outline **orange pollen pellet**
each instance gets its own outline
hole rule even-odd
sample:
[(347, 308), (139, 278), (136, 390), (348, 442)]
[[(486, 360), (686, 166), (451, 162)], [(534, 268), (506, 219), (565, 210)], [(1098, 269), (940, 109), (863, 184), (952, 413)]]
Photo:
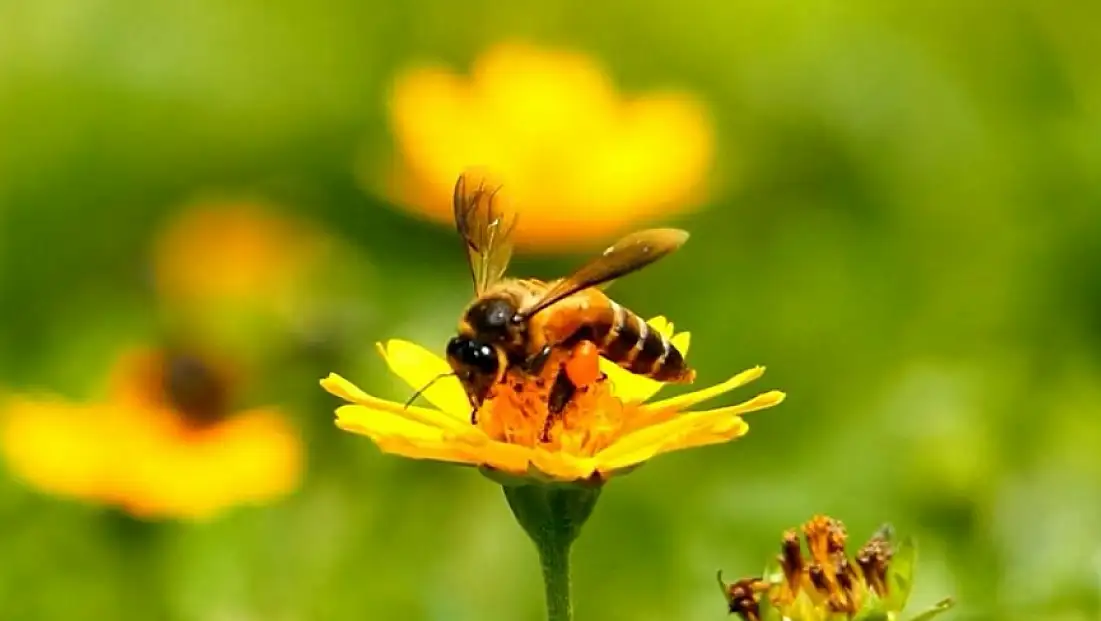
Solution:
[(587, 386), (597, 381), (600, 377), (599, 360), (599, 351), (593, 342), (585, 340), (577, 344), (573, 349), (572, 354), (564, 366), (567, 376), (574, 385), (580, 387)]

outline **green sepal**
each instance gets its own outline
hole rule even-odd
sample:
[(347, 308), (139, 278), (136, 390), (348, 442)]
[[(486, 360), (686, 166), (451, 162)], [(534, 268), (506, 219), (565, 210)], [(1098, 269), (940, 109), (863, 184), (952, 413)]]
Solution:
[(581, 528), (593, 511), (602, 489), (602, 485), (568, 483), (552, 484), (529, 483), (519, 485), (503, 485), (505, 495), (511, 509), (524, 530), (541, 550), (547, 545), (567, 546), (573, 542), (579, 534)]
[(887, 577), (887, 596), (883, 603), (886, 610), (898, 613), (904, 609), (913, 588), (913, 577), (917, 556), (916, 544), (910, 536), (899, 541), (888, 566)]

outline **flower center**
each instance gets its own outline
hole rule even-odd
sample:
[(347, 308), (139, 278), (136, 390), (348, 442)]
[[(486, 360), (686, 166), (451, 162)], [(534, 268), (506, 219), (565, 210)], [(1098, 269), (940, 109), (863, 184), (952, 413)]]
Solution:
[(562, 406), (561, 383), (569, 370), (566, 366), (569, 362), (568, 358), (558, 357), (548, 361), (543, 376), (532, 378), (510, 373), (478, 413), (476, 422), (484, 432), (495, 440), (530, 447), (539, 446), (551, 451), (560, 451), (582, 456), (591, 456), (618, 438), (634, 407), (625, 404), (613, 394), (611, 384), (603, 374), (587, 385), (577, 386)]
[(224, 377), (220, 376), (213, 368), (199, 358), (188, 355), (167, 355), (163, 362), (162, 387), (164, 398), (168, 406), (181, 415), (186, 422), (199, 426), (204, 426), (219, 422), (229, 411), (229, 387)]

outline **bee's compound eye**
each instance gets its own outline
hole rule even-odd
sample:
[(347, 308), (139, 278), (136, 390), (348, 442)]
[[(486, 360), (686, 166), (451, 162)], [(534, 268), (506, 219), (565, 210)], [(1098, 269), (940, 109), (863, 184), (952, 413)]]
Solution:
[(446, 356), (450, 358), (462, 359), (463, 346), (466, 340), (459, 337), (454, 337), (449, 340), (446, 349)]
[(462, 366), (487, 373), (495, 373), (498, 366), (497, 353), (491, 345), (465, 338), (455, 337), (450, 340), (447, 346), (446, 353), (449, 360)]
[(489, 373), (493, 373), (497, 370), (498, 362), (496, 352), (490, 345), (485, 344), (475, 345), (475, 349), (470, 353), (472, 354), (470, 362), (482, 371)]

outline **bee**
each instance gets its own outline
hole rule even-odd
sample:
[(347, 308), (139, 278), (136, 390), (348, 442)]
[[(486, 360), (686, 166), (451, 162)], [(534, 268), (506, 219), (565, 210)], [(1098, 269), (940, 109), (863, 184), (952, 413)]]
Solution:
[[(569, 276), (549, 282), (504, 277), (513, 249), (512, 235), (517, 218), (499, 208), (497, 196), (501, 186), (488, 186), (484, 179), (473, 182), (466, 173), (458, 178), (453, 195), (454, 222), (464, 243), (476, 296), (463, 312), (456, 335), (446, 345), (446, 359), (463, 386), (473, 409), (472, 422), (476, 421), (477, 410), (511, 370), (538, 376), (553, 352), (582, 346), (633, 373), (669, 383), (689, 383), (696, 378), (683, 356), (665, 335), (653, 329), (638, 315), (608, 297), (599, 287), (650, 264), (683, 246), (689, 233), (675, 229), (650, 229), (627, 235)], [(548, 402), (551, 413), (559, 413), (579, 387), (564, 367), (556, 374)]]

